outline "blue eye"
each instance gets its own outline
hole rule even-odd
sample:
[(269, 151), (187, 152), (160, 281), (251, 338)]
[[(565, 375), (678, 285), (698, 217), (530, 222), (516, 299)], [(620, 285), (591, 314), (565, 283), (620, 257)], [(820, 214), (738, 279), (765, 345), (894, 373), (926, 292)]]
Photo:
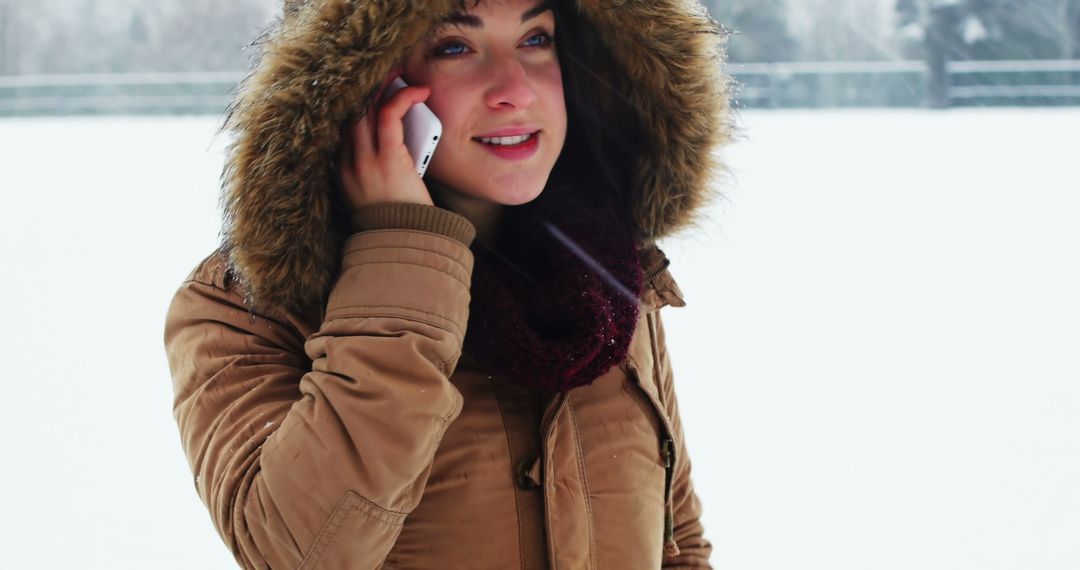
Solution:
[[(542, 32), (537, 34), (526, 40), (526, 44), (531, 47), (544, 47), (551, 44), (553, 40), (552, 36), (546, 32)], [(543, 40), (537, 44), (532, 42), (537, 39)]]
[[(455, 56), (464, 53), (465, 46), (458, 42), (450, 42), (445, 44), (444, 44), (437, 49), (435, 53), (440, 56)], [(462, 51), (458, 51), (454, 48), (458, 48)]]

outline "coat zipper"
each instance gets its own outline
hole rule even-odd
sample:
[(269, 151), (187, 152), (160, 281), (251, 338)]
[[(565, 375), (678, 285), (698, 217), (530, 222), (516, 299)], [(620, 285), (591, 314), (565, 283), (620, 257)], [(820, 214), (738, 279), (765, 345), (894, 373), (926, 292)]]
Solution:
[(670, 260), (665, 257), (659, 266), (648, 273), (643, 280), (643, 285), (646, 287), (651, 287), (655, 279), (667, 269), (670, 264)]
[(679, 549), (674, 537), (673, 486), (675, 458), (675, 451), (674, 442), (670, 436), (664, 439), (662, 446), (662, 454), (664, 458), (666, 478), (665, 499), (664, 551), (665, 556), (672, 557), (679, 555)]
[[(673, 485), (674, 479), (674, 470), (677, 459), (671, 426), (662, 405), (650, 391), (643, 389), (644, 392), (656, 411), (664, 431), (660, 444), (660, 452), (664, 463), (665, 473), (665, 482), (664, 505), (665, 509), (664, 522), (664, 555), (669, 558), (679, 555), (679, 549), (674, 537)], [(635, 365), (628, 364), (626, 368), (637, 384), (641, 387), (641, 377)]]

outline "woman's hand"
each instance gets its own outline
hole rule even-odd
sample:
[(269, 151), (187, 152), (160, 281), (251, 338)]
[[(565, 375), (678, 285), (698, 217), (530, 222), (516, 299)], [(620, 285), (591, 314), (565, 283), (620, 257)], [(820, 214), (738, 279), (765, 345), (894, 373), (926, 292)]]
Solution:
[(382, 94), (388, 84), (398, 74), (392, 74), (384, 83), (371, 108), (348, 129), (348, 140), (342, 146), (339, 169), (347, 200), (353, 211), (364, 206), (381, 203), (414, 203), (433, 205), (429, 191), (416, 171), (414, 162), (404, 142), (403, 117), (412, 105), (425, 101), (430, 96), (430, 88), (425, 86), (413, 86), (402, 88), (380, 106)]

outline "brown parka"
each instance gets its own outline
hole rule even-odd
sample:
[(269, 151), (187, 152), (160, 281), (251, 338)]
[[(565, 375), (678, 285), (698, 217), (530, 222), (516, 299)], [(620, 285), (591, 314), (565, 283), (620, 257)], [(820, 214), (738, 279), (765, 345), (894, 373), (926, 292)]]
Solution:
[(455, 1), (312, 0), (291, 4), (252, 76), (244, 83), (228, 123), (235, 135), (225, 171), (225, 244), (200, 264), (178, 290), (167, 316), (165, 342), (175, 390), (174, 412), (199, 494), (236, 561), (246, 568), (707, 568), (711, 546), (703, 537), (659, 313), (661, 307), (684, 305), (662, 253), (650, 242), (689, 222), (720, 166), (713, 152), (726, 138), (726, 85), (719, 70), (721, 33), (693, 1), (577, 0), (574, 12), (594, 27), (608, 51), (605, 82), (633, 106), (652, 141), (638, 156), (633, 201), (646, 281), (638, 324), (626, 360), (589, 385), (550, 395), (490, 375), (461, 350), (467, 329), (474, 230), (467, 220), (445, 209), (391, 203), (361, 209), (344, 226), (333, 219), (339, 198), (330, 182), (342, 124), (422, 33), (457, 5)]

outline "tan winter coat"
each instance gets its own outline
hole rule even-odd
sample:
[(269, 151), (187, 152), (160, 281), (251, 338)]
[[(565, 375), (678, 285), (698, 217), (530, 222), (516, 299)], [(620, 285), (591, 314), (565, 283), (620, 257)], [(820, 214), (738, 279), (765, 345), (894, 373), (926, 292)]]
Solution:
[[(590, 384), (559, 394), (542, 394), (489, 375), (461, 351), (468, 319), (473, 229), (466, 219), (440, 208), (399, 204), (365, 207), (343, 225), (334, 219), (338, 199), (330, 185), (341, 126), (407, 48), (457, 2), (394, 0), (310, 0), (291, 5), (252, 77), (245, 84), (228, 122), (237, 137), (226, 165), (226, 244), (197, 267), (177, 292), (167, 318), (165, 341), (176, 394), (174, 412), (199, 493), (226, 544), (244, 568), (491, 568), (707, 568), (711, 549), (699, 521), (701, 506), (694, 495), (659, 308), (684, 305), (661, 251), (643, 246), (641, 259), (646, 278), (640, 319), (625, 361)], [(645, 244), (689, 222), (719, 167), (712, 153), (727, 135), (717, 27), (686, 1), (577, 0), (581, 15), (596, 27), (615, 62), (606, 77), (632, 103), (654, 143), (641, 151), (633, 196), (638, 232)]]

